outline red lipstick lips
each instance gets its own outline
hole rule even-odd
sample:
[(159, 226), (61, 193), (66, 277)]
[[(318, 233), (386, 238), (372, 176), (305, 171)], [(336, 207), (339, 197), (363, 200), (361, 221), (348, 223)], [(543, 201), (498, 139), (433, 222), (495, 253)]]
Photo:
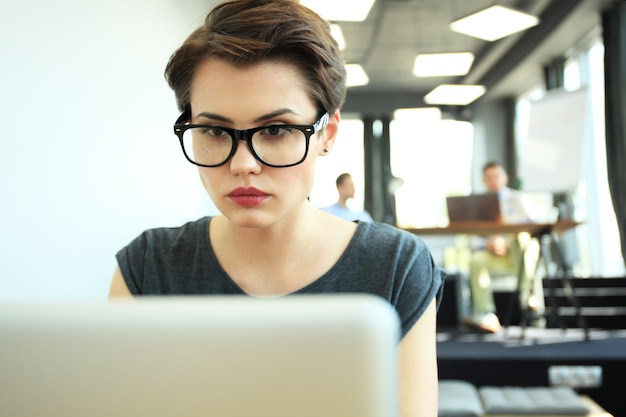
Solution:
[(253, 187), (239, 187), (230, 192), (228, 196), (235, 204), (245, 207), (251, 207), (259, 205), (269, 197), (266, 193)]

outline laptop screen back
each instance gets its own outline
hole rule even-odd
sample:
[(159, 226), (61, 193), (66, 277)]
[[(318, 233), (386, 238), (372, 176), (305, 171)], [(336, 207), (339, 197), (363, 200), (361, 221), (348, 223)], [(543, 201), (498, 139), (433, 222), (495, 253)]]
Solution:
[(106, 416), (193, 417), (199, 416), (266, 417), (389, 417), (397, 415), (397, 346), (399, 339), (399, 323), (394, 310), (382, 299), (366, 296), (293, 296), (271, 299), (232, 296), (228, 297), (145, 298), (101, 304), (45, 305), (0, 305), (0, 415), (15, 417), (102, 417)]
[(501, 218), (499, 198), (497, 193), (488, 193), (484, 194), (475, 194), (464, 196), (459, 196), (447, 197), (446, 201), (447, 203), (448, 215), (450, 223), (486, 221), (500, 222)]

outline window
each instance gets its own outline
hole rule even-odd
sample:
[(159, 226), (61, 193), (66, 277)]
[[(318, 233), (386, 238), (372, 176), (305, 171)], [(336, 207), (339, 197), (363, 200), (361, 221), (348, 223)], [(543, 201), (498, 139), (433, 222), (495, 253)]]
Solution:
[(580, 53), (568, 63), (568, 67), (577, 68), (566, 72), (566, 88), (586, 83), (590, 91), (592, 128), (588, 131), (584, 164), (585, 168), (576, 197), (576, 203), (580, 209), (579, 216), (586, 222), (578, 231), (581, 248), (581, 274), (589, 274), (595, 276), (623, 276), (625, 271), (617, 225), (606, 175), (607, 170), (606, 159), (604, 93), (604, 46), (598, 39), (591, 48)]
[(364, 151), (363, 142), (364, 132), (363, 121), (356, 119), (342, 118), (339, 133), (332, 152), (327, 156), (318, 158), (316, 178), (310, 197), (311, 203), (318, 207), (325, 207), (334, 204), (338, 198), (335, 180), (339, 175), (346, 172), (350, 173), (355, 184), (355, 198), (348, 201), (348, 206), (356, 210), (362, 210), (364, 203)]
[(396, 212), (398, 225), (402, 227), (418, 227), (445, 226), (448, 222), (445, 196), (467, 194), (471, 193), (471, 168), (473, 148), (473, 126), (467, 122), (448, 120), (425, 121), (421, 123), (415, 119), (398, 119), (391, 122), (390, 129), (390, 141), (391, 165), (394, 176), (402, 179), (404, 183), (396, 192)]
[[(598, 37), (591, 46), (573, 55), (566, 61), (564, 71), (564, 90), (574, 91), (582, 87), (587, 87), (589, 98), (589, 127), (585, 133), (583, 153), (582, 170), (579, 182), (571, 197), (575, 209), (574, 218), (584, 223), (576, 229), (576, 238), (570, 241), (577, 247), (569, 249), (578, 252), (571, 258), (573, 262), (574, 274), (578, 276), (623, 276), (625, 272), (617, 226), (606, 177), (606, 161), (604, 113), (604, 74), (603, 61), (604, 49), (601, 41)], [(523, 154), (524, 147), (528, 134), (529, 109), (532, 101), (541, 99), (546, 92), (541, 88), (537, 88), (518, 100), (516, 108), (516, 143), (518, 154)]]

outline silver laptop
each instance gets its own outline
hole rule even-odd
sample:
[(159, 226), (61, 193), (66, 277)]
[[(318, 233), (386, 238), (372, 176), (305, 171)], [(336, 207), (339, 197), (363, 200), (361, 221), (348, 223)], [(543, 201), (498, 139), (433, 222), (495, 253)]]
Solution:
[(241, 417), (396, 417), (398, 413), (397, 350), (400, 326), (395, 312), (383, 299), (362, 295), (330, 295), (326, 296), (292, 296), (273, 299), (257, 299), (242, 296), (176, 297), (144, 298), (100, 304), (0, 305), (0, 415), (10, 417), (194, 417), (198, 416)]

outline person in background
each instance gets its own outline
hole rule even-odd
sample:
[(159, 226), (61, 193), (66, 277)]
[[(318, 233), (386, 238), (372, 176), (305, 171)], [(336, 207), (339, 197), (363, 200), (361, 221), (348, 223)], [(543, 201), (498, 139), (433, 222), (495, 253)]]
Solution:
[[(495, 235), (482, 239), (472, 238), (472, 252), (469, 264), (469, 277), (472, 306), (472, 311), (470, 315), (464, 318), (463, 322), (466, 326), (490, 333), (497, 333), (502, 328), (496, 312), (496, 308), (491, 283), (490, 273), (506, 273), (517, 274), (521, 257), (521, 249), (517, 235)], [(483, 166), (482, 177), (483, 182), (488, 192), (499, 193), (500, 211), (503, 223), (523, 223), (532, 221), (533, 204), (528, 194), (507, 187), (508, 176), (503, 166), (497, 162), (488, 162)]]
[(217, 5), (171, 57), (166, 68), (166, 78), (175, 94), (180, 113), (173, 127), (185, 158), (197, 167), (204, 188), (220, 212), (174, 228), (156, 228), (145, 231), (116, 254), (117, 263), (108, 297), (206, 294), (251, 296), (259, 298), (316, 294), (364, 293), (386, 299), (399, 315), (401, 339), (398, 346), (400, 414), (404, 417), (437, 417), (438, 384), (436, 348), (436, 312), (442, 295), (445, 272), (436, 266), (424, 242), (412, 234), (389, 225), (373, 222), (350, 222), (315, 208), (308, 199), (314, 183), (317, 159), (332, 153), (341, 120), (340, 109), (346, 96), (346, 72), (343, 57), (326, 21), (296, 0), (232, 0)]
[(347, 173), (343, 173), (337, 177), (336, 184), (338, 195), (338, 201), (332, 205), (321, 209), (327, 212), (334, 215), (350, 221), (373, 221), (371, 215), (365, 210), (358, 211), (348, 207), (347, 201), (355, 197), (355, 186), (351, 174)]

